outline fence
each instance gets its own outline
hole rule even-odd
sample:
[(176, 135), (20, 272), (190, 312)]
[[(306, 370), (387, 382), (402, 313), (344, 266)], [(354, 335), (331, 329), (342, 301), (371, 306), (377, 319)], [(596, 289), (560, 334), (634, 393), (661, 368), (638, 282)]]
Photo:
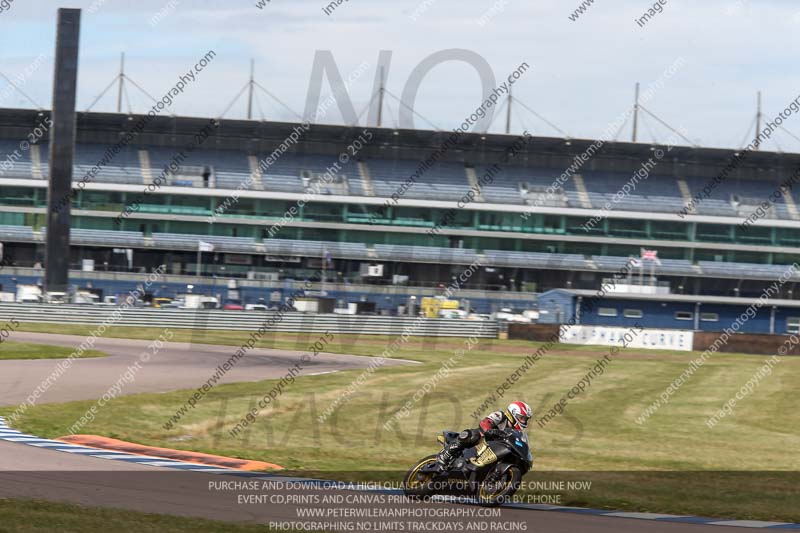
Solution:
[[(412, 328), (417, 321), (415, 317), (374, 316), (325, 314), (312, 314), (289, 312), (269, 330), (284, 332), (330, 332), (336, 334), (358, 333), (365, 334), (400, 335), (408, 328), (413, 336), (468, 337), (497, 338), (498, 323), (451, 319), (423, 319), (420, 325)], [(119, 326), (186, 328), (248, 331), (257, 329), (268, 319), (274, 315), (276, 311), (231, 311), (145, 308), (128, 308), (121, 311), (121, 319), (113, 323)], [(15, 320), (24, 323), (83, 324), (100, 324), (119, 308), (115, 306), (97, 306), (0, 303), (0, 321)], [(52, 333), (58, 333), (57, 327)]]

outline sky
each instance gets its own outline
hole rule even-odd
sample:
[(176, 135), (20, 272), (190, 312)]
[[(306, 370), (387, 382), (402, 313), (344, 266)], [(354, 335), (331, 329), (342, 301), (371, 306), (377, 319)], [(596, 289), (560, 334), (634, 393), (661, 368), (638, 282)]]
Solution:
[[(635, 83), (640, 81), (643, 93), (652, 85), (644, 106), (672, 128), (683, 132), (691, 143), (703, 146), (737, 148), (752, 140), (757, 91), (763, 91), (764, 119), (772, 118), (800, 95), (800, 69), (795, 67), (800, 35), (800, 4), (793, 0), (666, 0), (644, 23), (636, 23), (656, 2), (648, 0), (596, 0), (575, 17), (582, 0), (347, 0), (326, 9), (331, 0), (136, 0), (88, 0), (84, 1), (0, 0), (0, 73), (14, 80), (38, 107), (50, 108), (57, 7), (83, 8), (77, 108), (84, 111), (118, 74), (120, 53), (126, 53), (126, 75), (153, 96), (161, 96), (210, 49), (217, 57), (171, 105), (168, 112), (181, 116), (220, 116), (248, 81), (251, 57), (255, 62), (255, 80), (291, 110), (256, 89), (255, 119), (293, 120), (305, 110), (316, 55), (330, 53), (343, 77), (361, 72), (348, 87), (349, 98), (359, 114), (372, 99), (380, 51), (390, 51), (383, 125), (397, 125), (404, 90), (413, 71), (432, 55), (456, 48), (485, 62), (499, 84), (522, 63), (529, 66), (515, 84), (511, 132), (574, 138), (597, 138), (633, 103)], [(481, 80), (473, 62), (450, 61), (436, 64), (421, 81), (416, 101), (404, 104), (414, 108), (416, 128), (452, 129), (462, 122), (483, 100)], [(763, 149), (800, 153), (800, 116), (791, 116)], [(639, 128), (639, 141), (664, 143), (674, 135), (654, 118), (644, 114)], [(0, 79), (0, 107), (35, 107), (28, 99)], [(129, 83), (123, 111), (146, 112), (153, 103)], [(501, 94), (489, 132), (504, 132), (505, 116)], [(97, 111), (116, 111), (115, 87), (91, 109)], [(246, 118), (246, 99), (241, 97), (223, 117)], [(345, 121), (335, 104), (319, 122), (339, 124)], [(619, 140), (631, 140), (630, 121), (620, 132)], [(532, 111), (550, 121), (558, 130), (541, 121)], [(325, 81), (322, 98), (331, 91)]]

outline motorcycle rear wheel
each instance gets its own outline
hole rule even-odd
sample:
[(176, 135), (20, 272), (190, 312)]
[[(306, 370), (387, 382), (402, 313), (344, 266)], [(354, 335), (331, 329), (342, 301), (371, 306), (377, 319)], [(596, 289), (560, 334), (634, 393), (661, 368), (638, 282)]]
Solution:
[(413, 498), (420, 498), (431, 495), (435, 492), (430, 484), (433, 474), (424, 474), (424, 478), (420, 479), (419, 471), (424, 467), (436, 462), (438, 455), (429, 455), (420, 460), (417, 464), (410, 469), (405, 476), (403, 482), (403, 489), (405, 496)]
[(522, 476), (521, 468), (514, 466), (510, 466), (506, 471), (501, 479), (490, 482), (485, 479), (479, 486), (477, 492), (477, 497), (481, 505), (494, 507), (511, 501), (512, 496), (519, 488)]

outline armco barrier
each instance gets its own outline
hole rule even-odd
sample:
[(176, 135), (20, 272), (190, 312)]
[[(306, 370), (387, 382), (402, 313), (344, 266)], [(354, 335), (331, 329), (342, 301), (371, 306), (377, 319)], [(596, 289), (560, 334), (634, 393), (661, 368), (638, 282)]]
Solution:
[[(267, 320), (275, 315), (276, 311), (232, 311), (146, 308), (129, 308), (122, 310), (115, 306), (24, 304), (0, 303), (0, 321), (16, 320), (22, 323), (85, 324), (99, 325), (105, 321), (110, 325), (169, 328), (183, 328), (255, 331)], [(400, 335), (408, 328), (411, 336), (469, 337), (496, 338), (498, 331), (497, 323), (492, 321), (481, 322), (451, 319), (423, 319), (419, 327), (413, 327), (417, 319), (413, 317), (313, 314), (291, 312), (284, 315), (270, 330), (284, 332), (330, 332), (336, 334), (369, 334)], [(111, 315), (119, 310), (121, 315), (119, 320), (111, 319)], [(55, 327), (53, 333), (59, 333)]]

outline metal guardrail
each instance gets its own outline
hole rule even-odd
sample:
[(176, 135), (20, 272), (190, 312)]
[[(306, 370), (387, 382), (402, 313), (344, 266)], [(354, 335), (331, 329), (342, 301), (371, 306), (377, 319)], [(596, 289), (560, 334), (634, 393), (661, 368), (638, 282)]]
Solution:
[[(0, 303), (0, 321), (16, 320), (25, 323), (80, 324), (118, 326), (252, 331), (258, 329), (275, 316), (274, 324), (268, 330), (283, 332), (330, 332), (336, 334), (369, 334), (400, 335), (407, 331), (410, 336), (465, 337), (497, 338), (499, 325), (493, 321), (478, 321), (451, 319), (424, 319), (414, 328), (417, 319), (412, 317), (318, 314), (291, 312), (283, 314), (283, 319), (277, 320), (277, 311), (232, 311), (146, 308), (122, 308), (115, 306), (32, 304)], [(114, 316), (119, 311), (119, 317)]]

